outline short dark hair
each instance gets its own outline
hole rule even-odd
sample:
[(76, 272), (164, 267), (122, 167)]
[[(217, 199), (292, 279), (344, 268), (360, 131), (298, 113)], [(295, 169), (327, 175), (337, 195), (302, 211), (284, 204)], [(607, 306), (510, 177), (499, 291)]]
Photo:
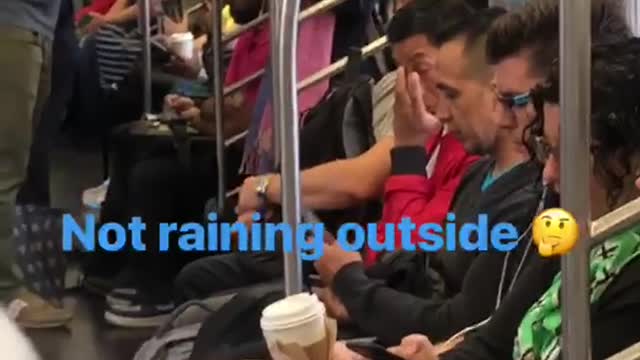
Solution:
[[(521, 9), (503, 17), (495, 23), (489, 33), (487, 41), (487, 55), (491, 64), (496, 64), (508, 57), (515, 55), (525, 49), (531, 51), (531, 70), (537, 75), (545, 76), (548, 72), (552, 63), (559, 55), (559, 0), (530, 0)], [(618, 41), (630, 37), (630, 32), (621, 7), (618, 1), (602, 0), (592, 0), (592, 36), (594, 43)]]
[(390, 43), (394, 44), (405, 40), (416, 35), (425, 35), (430, 42), (435, 42), (442, 32), (446, 30), (460, 19), (465, 19), (473, 15), (474, 9), (464, 0), (416, 0), (398, 10), (391, 20), (387, 30), (387, 36)]
[(488, 32), (492, 25), (498, 18), (506, 13), (505, 9), (498, 7), (492, 7), (479, 11), (478, 11), (470, 16), (462, 17), (459, 20), (440, 32), (434, 42), (439, 46), (456, 38), (464, 36), (466, 39), (466, 47), (470, 48), (476, 45), (478, 41), (482, 39)]

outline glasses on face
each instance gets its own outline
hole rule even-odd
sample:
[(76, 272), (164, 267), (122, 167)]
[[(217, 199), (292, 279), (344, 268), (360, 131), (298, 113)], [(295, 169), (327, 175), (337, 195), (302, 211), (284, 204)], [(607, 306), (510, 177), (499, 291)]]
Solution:
[(529, 92), (516, 95), (506, 95), (499, 93), (494, 87), (494, 92), (497, 99), (500, 103), (508, 109), (512, 110), (519, 109), (525, 107), (529, 104), (531, 100), (531, 96)]

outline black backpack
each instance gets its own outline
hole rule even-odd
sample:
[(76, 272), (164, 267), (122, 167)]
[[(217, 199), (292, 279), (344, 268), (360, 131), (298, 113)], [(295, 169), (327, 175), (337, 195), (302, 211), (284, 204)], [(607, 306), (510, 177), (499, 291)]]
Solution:
[[(342, 83), (330, 91), (320, 103), (305, 114), (304, 124), (300, 136), (300, 166), (302, 170), (336, 160), (356, 157), (367, 151), (376, 143), (372, 123), (372, 94), (373, 82), (370, 77), (360, 75), (359, 71), (361, 56), (359, 52), (352, 56), (347, 67), (345, 79)], [(379, 219), (381, 207), (379, 203), (373, 202), (352, 208), (332, 211), (318, 211), (317, 214), (324, 223), (328, 231), (335, 232), (343, 224), (348, 222), (367, 223)]]

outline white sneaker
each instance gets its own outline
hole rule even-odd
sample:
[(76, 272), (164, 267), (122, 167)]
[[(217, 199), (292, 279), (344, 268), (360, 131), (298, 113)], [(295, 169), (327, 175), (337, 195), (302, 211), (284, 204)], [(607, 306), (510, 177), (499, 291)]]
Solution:
[(88, 189), (83, 192), (82, 199), (83, 204), (87, 207), (94, 209), (99, 209), (104, 201), (109, 187), (110, 179), (107, 179), (106, 181), (97, 187)]

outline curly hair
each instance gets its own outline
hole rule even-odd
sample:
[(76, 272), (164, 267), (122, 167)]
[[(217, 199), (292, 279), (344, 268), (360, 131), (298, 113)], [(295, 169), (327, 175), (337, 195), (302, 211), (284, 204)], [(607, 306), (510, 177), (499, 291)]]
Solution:
[[(640, 153), (640, 73), (640, 38), (632, 38), (627, 40), (607, 44), (595, 45), (592, 50), (592, 86), (591, 136), (593, 145), (591, 151), (594, 158), (594, 171), (606, 186), (610, 203), (616, 203), (624, 187), (623, 178), (633, 173), (631, 159)], [(551, 68), (547, 82), (536, 90), (538, 101), (555, 104), (559, 103), (559, 85), (560, 71), (557, 61)], [(542, 126), (539, 119), (535, 127), (539, 131)], [(620, 165), (624, 173), (620, 173)]]

